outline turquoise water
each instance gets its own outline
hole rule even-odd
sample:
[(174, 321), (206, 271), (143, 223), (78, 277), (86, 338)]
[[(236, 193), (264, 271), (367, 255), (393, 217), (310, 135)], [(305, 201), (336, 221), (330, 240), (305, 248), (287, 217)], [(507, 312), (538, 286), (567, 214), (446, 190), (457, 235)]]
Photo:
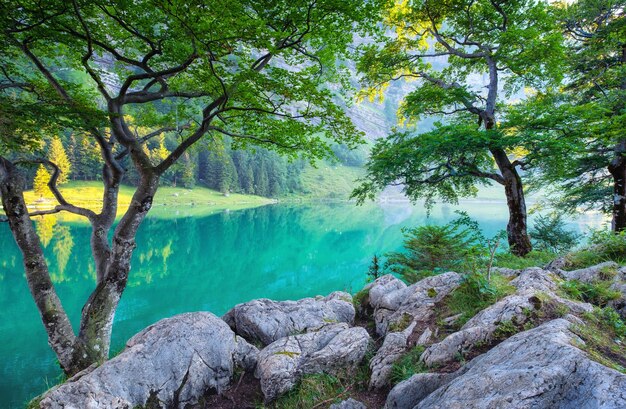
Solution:
[[(119, 351), (130, 336), (159, 319), (183, 312), (204, 310), (221, 315), (234, 305), (254, 298), (291, 299), (328, 293), (335, 290), (358, 291), (365, 282), (365, 273), (373, 255), (401, 248), (401, 227), (433, 223), (443, 223), (455, 218), (454, 208), (449, 206), (436, 207), (428, 219), (424, 209), (403, 204), (370, 205), (358, 208), (350, 204), (316, 204), (295, 206), (275, 205), (202, 217), (182, 217), (168, 220), (148, 218), (141, 227), (128, 285), (116, 315), (111, 352)], [(20, 255), (6, 224), (0, 224), (0, 390), (0, 407), (17, 408), (58, 381), (60, 373), (46, 339), (40, 319), (24, 278)], [(55, 223), (53, 218), (37, 222), (56, 288), (73, 324), (77, 328), (81, 308), (94, 286), (94, 268), (89, 256), (89, 226), (79, 224)], [(506, 208), (504, 203), (465, 203), (462, 208), (479, 221), (486, 234), (494, 234), (506, 225)], [(579, 220), (574, 227), (581, 231), (588, 225), (598, 225), (598, 219), (592, 217)]]

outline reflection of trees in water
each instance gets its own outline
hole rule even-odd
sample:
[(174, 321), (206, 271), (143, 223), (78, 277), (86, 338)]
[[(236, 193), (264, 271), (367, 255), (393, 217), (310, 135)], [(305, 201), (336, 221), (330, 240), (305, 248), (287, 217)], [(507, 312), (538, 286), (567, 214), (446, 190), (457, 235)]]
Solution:
[(41, 216), (36, 219), (36, 231), (43, 247), (46, 248), (48, 247), (54, 235), (54, 228), (57, 222), (57, 218), (53, 216)]
[(53, 251), (56, 258), (56, 268), (51, 271), (51, 278), (53, 282), (59, 282), (68, 281), (68, 279), (65, 275), (66, 268), (70, 259), (74, 245), (72, 234), (69, 226), (60, 224), (57, 224), (54, 229), (54, 240)]

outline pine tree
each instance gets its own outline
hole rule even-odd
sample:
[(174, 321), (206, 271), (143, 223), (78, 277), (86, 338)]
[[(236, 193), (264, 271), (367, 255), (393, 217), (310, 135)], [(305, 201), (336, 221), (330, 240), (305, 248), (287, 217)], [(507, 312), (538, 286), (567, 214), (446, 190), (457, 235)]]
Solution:
[(57, 184), (64, 184), (69, 180), (69, 176), (71, 172), (71, 164), (61, 141), (59, 137), (55, 137), (51, 141), (48, 152), (48, 159), (59, 167), (60, 172), (59, 176), (57, 180)]
[(370, 282), (375, 280), (380, 277), (380, 273), (381, 273), (379, 264), (379, 260), (377, 256), (378, 255), (374, 255), (372, 259), (372, 262), (369, 267), (367, 275), (368, 276), (367, 281)]
[(51, 192), (50, 191), (47, 185), (50, 179), (50, 174), (43, 165), (39, 165), (39, 167), (35, 176), (33, 184), (33, 188), (35, 192), (40, 198), (45, 196), (49, 196)]

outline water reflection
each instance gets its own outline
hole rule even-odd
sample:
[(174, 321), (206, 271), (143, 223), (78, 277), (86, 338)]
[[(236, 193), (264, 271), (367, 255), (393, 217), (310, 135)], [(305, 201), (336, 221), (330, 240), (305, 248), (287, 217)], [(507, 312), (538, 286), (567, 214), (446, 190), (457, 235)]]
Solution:
[[(348, 204), (286, 206), (276, 205), (203, 217), (171, 219), (147, 218), (139, 232), (128, 285), (115, 319), (112, 351), (119, 350), (130, 336), (159, 319), (182, 312), (204, 310), (220, 315), (237, 303), (260, 297), (287, 299), (322, 294), (339, 289), (351, 291), (361, 288), (372, 255), (399, 249), (402, 241), (400, 227), (430, 223), (443, 223), (455, 218), (454, 207), (434, 208), (429, 219), (422, 207), (388, 203), (381, 206), (374, 205), (358, 207)], [(22, 407), (24, 401), (52, 385), (59, 373), (24, 278), (21, 257), (6, 224), (0, 226), (0, 315), (0, 407)], [(89, 239), (91, 231), (89, 225), (59, 221), (51, 216), (35, 220), (55, 286), (73, 324), (77, 328), (81, 308), (95, 285), (95, 268), (90, 256)], [(493, 235), (506, 225), (506, 209), (503, 203), (465, 203), (462, 208), (479, 221), (486, 234)], [(599, 223), (598, 216), (577, 221), (579, 230)]]

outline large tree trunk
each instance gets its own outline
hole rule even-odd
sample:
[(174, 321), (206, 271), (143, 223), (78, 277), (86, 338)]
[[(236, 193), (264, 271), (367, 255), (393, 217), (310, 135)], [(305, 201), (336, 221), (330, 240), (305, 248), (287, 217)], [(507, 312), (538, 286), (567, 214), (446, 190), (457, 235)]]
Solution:
[(626, 140), (623, 140), (614, 147), (615, 156), (611, 163), (609, 164), (608, 169), (613, 179), (613, 197), (612, 220), (612, 230), (615, 232), (619, 232), (626, 229), (626, 156)]
[(505, 191), (509, 213), (509, 220), (507, 226), (507, 230), (508, 242), (512, 253), (518, 256), (524, 256), (532, 250), (532, 246), (527, 231), (527, 213), (522, 181), (514, 165), (512, 164), (504, 150), (500, 148), (490, 150), (501, 173), (504, 183)]
[(51, 280), (40, 242), (28, 213), (23, 196), (24, 179), (11, 162), (0, 157), (0, 193), (2, 197), (2, 204), (15, 240), (23, 255), (23, 259), (25, 275), (30, 291), (38, 309), (48, 337), (48, 343), (55, 353), (63, 370), (67, 373), (72, 372), (74, 366), (73, 359), (75, 352), (75, 336), (69, 320), (56, 293), (54, 286)]

